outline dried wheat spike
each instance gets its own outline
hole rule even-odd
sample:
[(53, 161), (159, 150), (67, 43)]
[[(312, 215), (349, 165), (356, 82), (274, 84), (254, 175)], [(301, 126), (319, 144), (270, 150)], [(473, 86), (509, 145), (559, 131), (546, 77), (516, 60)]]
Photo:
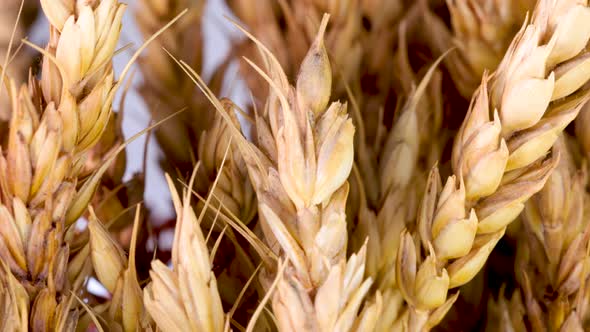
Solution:
[[(331, 69), (323, 39), (329, 16), (325, 14), (316, 38), (301, 65), (295, 86), (289, 85), (287, 77), (274, 56), (258, 40), (253, 39), (260, 47), (268, 75), (251, 63), (271, 85), (271, 91), (262, 113), (256, 115), (256, 143), (243, 142), (240, 146), (258, 199), (259, 213), (265, 240), (274, 251), (290, 260), (286, 271), (278, 276), (278, 283), (272, 297), (273, 310), (280, 330), (287, 331), (313, 330), (318, 331), (351, 330), (363, 298), (370, 286), (371, 279), (364, 280), (365, 247), (346, 261), (347, 233), (345, 207), (348, 191), (347, 179), (352, 166), (354, 128), (346, 113), (346, 105), (336, 102), (329, 104), (332, 81)], [(265, 276), (271, 275), (277, 272), (267, 269)]]
[(182, 199), (178, 195), (171, 179), (167, 177), (168, 182), (177, 215), (177, 220), (172, 252), (172, 269), (168, 268), (164, 263), (158, 260), (152, 262), (152, 268), (150, 274), (152, 280), (144, 289), (144, 302), (148, 312), (156, 323), (159, 329), (166, 332), (171, 332), (187, 330), (194, 331), (219, 332), (224, 331), (225, 318), (215, 276), (212, 270), (210, 255), (197, 218), (190, 204), (191, 191), (185, 190)]
[(513, 38), (520, 28), (526, 16), (534, 7), (536, 0), (448, 0), (447, 4), (450, 12), (452, 25), (451, 42), (458, 47), (458, 53), (450, 55), (447, 62), (452, 76), (458, 89), (463, 96), (470, 97), (478, 86), (484, 71), (491, 71), (497, 68)]
[[(189, 174), (194, 165), (194, 158), (197, 154), (197, 142), (203, 130), (207, 129), (213, 118), (207, 100), (196, 89), (190, 78), (184, 74), (167, 52), (184, 61), (200, 73), (202, 66), (202, 50), (203, 44), (201, 22), (205, 0), (139, 0), (135, 14), (138, 26), (142, 34), (146, 38), (152, 35), (184, 9), (189, 9), (179, 22), (165, 31), (162, 36), (151, 44), (139, 61), (141, 72), (144, 78), (139, 90), (154, 120), (158, 121), (186, 107), (185, 112), (165, 122), (155, 130), (155, 135), (167, 158), (162, 161), (166, 169), (171, 172), (179, 171), (183, 176)], [(209, 85), (216, 93), (220, 90), (224, 70), (218, 70)]]
[(46, 50), (40, 82), (30, 76), (28, 86), (17, 87), (13, 80), (9, 80), (8, 88), (11, 104), (11, 118), (6, 145), (0, 158), (1, 220), (0, 258), (29, 293), (32, 306), (30, 313), (30, 330), (37, 331), (56, 329), (77, 314), (72, 305), (66, 274), (69, 256), (69, 246), (64, 240), (66, 229), (83, 211), (91, 195), (83, 191), (78, 192), (76, 187), (86, 151), (97, 142), (105, 127), (111, 113), (113, 78), (111, 62), (121, 27), (121, 20), (125, 7), (113, 0), (79, 3), (75, 9), (74, 2), (56, 1), (42, 1), (41, 5), (51, 25), (50, 43)]
[[(325, 34), (326, 48), (331, 59), (335, 79), (332, 90), (334, 98), (349, 99), (349, 93), (353, 95), (359, 107), (359, 115), (353, 114), (352, 118), (358, 131), (355, 140), (355, 159), (360, 166), (366, 193), (371, 207), (376, 206), (379, 188), (378, 179), (373, 168), (383, 142), (385, 126), (382, 122), (383, 106), (392, 96), (395, 83), (394, 75), (385, 75), (381, 73), (395, 73), (394, 54), (398, 20), (402, 16), (404, 4), (400, 0), (331, 1), (327, 0), (277, 1), (261, 1), (233, 0), (228, 2), (238, 17), (249, 26), (255, 36), (273, 52), (289, 77), (296, 75), (299, 67), (315, 37), (322, 13), (326, 12), (331, 15), (331, 23)], [(244, 62), (241, 72), (257, 100), (264, 100), (268, 88), (255, 71)], [(236, 47), (236, 53), (243, 54), (254, 60), (257, 50), (251, 43), (245, 42)], [(353, 183), (351, 190), (351, 198), (355, 201), (357, 194)]]
[[(25, 1), (24, 6), (15, 31), (12, 47), (10, 47), (10, 42), (22, 0), (5, 0), (0, 3), (0, 74), (6, 60), (10, 61), (6, 70), (6, 74), (16, 80), (20, 84), (26, 80), (27, 76), (27, 72), (32, 61), (32, 55), (26, 50), (19, 50), (19, 53), (15, 55), (19, 45), (20, 41), (25, 35), (29, 26), (36, 15), (38, 4), (36, 1)], [(10, 118), (10, 102), (5, 91), (0, 91), (0, 121), (8, 121)], [(9, 46), (11, 53), (7, 60)]]
[(586, 252), (590, 237), (590, 229), (584, 212), (585, 208), (587, 175), (585, 170), (578, 170), (563, 136), (554, 144), (554, 149), (560, 153), (561, 157), (559, 164), (547, 181), (543, 189), (526, 203), (523, 218), (524, 231), (518, 244), (516, 264), (516, 278), (520, 286), (525, 301), (526, 317), (535, 330), (570, 331), (573, 323), (581, 328), (588, 315), (580, 301), (585, 297), (587, 279), (590, 274), (590, 260)]
[[(556, 155), (546, 158), (547, 153), (563, 129), (574, 119), (587, 96), (586, 88), (578, 92), (590, 76), (581, 79), (567, 74), (575, 70), (585, 56), (584, 48), (590, 37), (590, 10), (586, 2), (546, 0), (538, 3), (530, 24), (525, 24), (514, 40), (495, 73), (490, 76), (484, 75), (481, 85), (475, 93), (470, 109), (456, 138), (452, 153), (453, 173), (443, 187), (436, 167), (431, 173), (418, 216), (418, 229), (422, 245), (417, 247), (410, 233), (403, 234), (398, 255), (397, 280), (411, 310), (409, 325), (411, 329), (422, 330), (436, 325), (450, 306), (447, 291), (471, 280), (484, 264), (490, 252), (505, 232), (506, 226), (524, 209), (524, 202), (542, 188), (558, 160)], [(565, 96), (555, 91), (569, 91)]]

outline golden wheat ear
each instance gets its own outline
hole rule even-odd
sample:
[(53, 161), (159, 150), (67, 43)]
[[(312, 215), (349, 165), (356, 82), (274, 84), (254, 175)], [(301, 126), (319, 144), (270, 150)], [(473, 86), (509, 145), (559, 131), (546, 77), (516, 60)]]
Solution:
[[(416, 248), (413, 237), (406, 232), (402, 237), (398, 259), (397, 274), (401, 290), (410, 306), (410, 320), (414, 322), (413, 329), (429, 329), (438, 323), (442, 317), (431, 316), (448, 303), (447, 290), (466, 284), (480, 271), (492, 250), (503, 235), (507, 227), (520, 213), (531, 196), (541, 190), (559, 161), (559, 153), (547, 154), (564, 128), (573, 120), (588, 97), (588, 93), (577, 78), (561, 83), (572, 87), (571, 93), (558, 100), (553, 99), (559, 70), (570, 63), (585, 66), (575, 60), (586, 55), (582, 52), (590, 37), (590, 8), (585, 4), (575, 4), (570, 2), (540, 1), (533, 13), (531, 23), (522, 27), (514, 39), (493, 75), (484, 75), (481, 85), (475, 92), (471, 106), (454, 143), (452, 155), (453, 173), (441, 187), (440, 180), (430, 181), (422, 202), (424, 209), (418, 219), (422, 249)], [(569, 24), (549, 23), (565, 17), (573, 19), (582, 29), (572, 29)], [(439, 291), (424, 293), (430, 287)]]

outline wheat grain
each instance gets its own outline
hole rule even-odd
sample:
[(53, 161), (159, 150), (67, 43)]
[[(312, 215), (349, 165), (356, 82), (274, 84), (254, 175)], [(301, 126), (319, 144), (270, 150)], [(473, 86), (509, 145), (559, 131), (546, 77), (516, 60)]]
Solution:
[[(586, 97), (585, 91), (553, 101), (554, 87), (560, 84), (571, 85), (571, 91), (581, 87), (578, 80), (572, 81), (561, 80), (551, 71), (568, 61), (575, 61), (590, 38), (590, 25), (586, 21), (590, 11), (586, 4), (569, 1), (539, 1), (530, 24), (526, 24), (517, 35), (492, 78), (484, 76), (453, 147), (453, 172), (442, 189), (436, 168), (431, 174), (418, 219), (419, 232), (425, 256), (424, 261), (411, 236), (408, 232), (402, 235), (397, 267), (397, 279), (403, 294), (410, 307), (409, 327), (415, 330), (429, 329), (441, 319), (454, 298), (447, 299), (447, 290), (464, 284), (473, 278), (483, 265), (492, 249), (504, 233), (506, 227), (522, 210), (527, 199), (542, 188), (557, 161), (556, 157), (543, 158), (565, 126), (575, 118)], [(579, 25), (573, 31), (569, 28), (572, 21)], [(494, 120), (490, 121), (492, 111)]]

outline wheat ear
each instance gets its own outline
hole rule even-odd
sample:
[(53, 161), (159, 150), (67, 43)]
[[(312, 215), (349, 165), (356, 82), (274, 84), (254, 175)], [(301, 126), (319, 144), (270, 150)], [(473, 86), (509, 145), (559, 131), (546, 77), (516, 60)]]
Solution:
[(197, 331), (218, 332), (224, 331), (224, 314), (215, 276), (212, 271), (210, 255), (197, 218), (190, 204), (190, 198), (192, 194), (189, 190), (185, 190), (181, 200), (171, 179), (167, 176), (168, 183), (172, 196), (177, 215), (177, 219), (172, 254), (172, 270), (159, 260), (152, 262), (152, 268), (150, 272), (151, 282), (144, 288), (144, 302), (148, 312), (161, 330), (169, 332), (187, 330)]
[(50, 24), (50, 42), (45, 52), (40, 82), (30, 76), (29, 85), (18, 88), (12, 79), (6, 85), (11, 101), (11, 120), (9, 125), (8, 140), (0, 159), (0, 184), (2, 191), (2, 235), (0, 257), (29, 293), (32, 306), (30, 310), (30, 330), (37, 331), (70, 326), (76, 319), (76, 311), (70, 312), (71, 301), (67, 297), (68, 286), (65, 275), (70, 251), (64, 240), (65, 229), (77, 216), (68, 216), (67, 212), (77, 193), (76, 187), (85, 152), (98, 141), (111, 112), (113, 75), (110, 63), (121, 28), (121, 20), (125, 6), (114, 1), (105, 1), (79, 5), (75, 12), (73, 7), (62, 1), (40, 2)]
[[(162, 37), (154, 41), (139, 60), (140, 69), (144, 79), (139, 91), (146, 102), (153, 119), (158, 121), (186, 107), (182, 114), (166, 122), (155, 131), (155, 136), (162, 147), (166, 157), (162, 165), (170, 172), (180, 172), (183, 177), (191, 173), (197, 154), (198, 141), (202, 131), (208, 128), (213, 119), (208, 102), (196, 89), (191, 79), (184, 74), (167, 52), (184, 61), (200, 73), (202, 66), (202, 50), (203, 44), (201, 24), (205, 1), (175, 0), (158, 1), (154, 0), (140, 0), (134, 13), (140, 30), (144, 37), (151, 36), (180, 12), (186, 8), (187, 12), (179, 22), (165, 31)], [(216, 93), (220, 91), (223, 75), (223, 67), (215, 73), (209, 85)]]
[[(590, 77), (569, 76), (585, 56), (583, 50), (590, 36), (590, 10), (585, 3), (551, 0), (538, 2), (530, 24), (525, 24), (514, 40), (495, 73), (484, 77), (455, 141), (452, 154), (453, 172), (443, 188), (436, 168), (431, 172), (418, 217), (418, 229), (422, 246), (417, 247), (411, 235), (407, 232), (402, 235), (397, 267), (397, 279), (403, 294), (411, 309), (409, 324), (411, 329), (420, 330), (429, 329), (440, 320), (441, 310), (448, 310), (447, 291), (471, 280), (482, 267), (492, 249), (502, 236), (507, 226), (522, 210), (526, 200), (541, 189), (557, 162), (557, 155), (544, 158), (562, 130), (574, 119), (587, 96), (586, 90), (575, 93)], [(421, 247), (426, 254), (422, 260)]]
[[(377, 322), (377, 330), (382, 331), (400, 328), (403, 322), (404, 309), (403, 298), (396, 284), (395, 267), (400, 234), (404, 227), (414, 220), (420, 193), (424, 183), (420, 181), (426, 170), (422, 164), (431, 155), (439, 155), (433, 150), (440, 150), (437, 144), (422, 142), (420, 136), (416, 135), (420, 123), (424, 123), (426, 119), (435, 119), (442, 115), (436, 113), (442, 109), (442, 100), (440, 96), (441, 82), (440, 73), (435, 69), (441, 59), (433, 64), (420, 83), (409, 95), (391, 131), (386, 134), (385, 144), (380, 154), (378, 169), (380, 189), (377, 208), (373, 211), (364, 200), (365, 195), (361, 195), (361, 207), (357, 217), (358, 224), (353, 237), (358, 246), (359, 241), (368, 237), (370, 241), (367, 245), (367, 275), (375, 279), (377, 288), (380, 292), (375, 297), (382, 296), (384, 310)], [(435, 121), (431, 121), (428, 125), (433, 130), (428, 133), (436, 133), (438, 129)], [(400, 47), (401, 51), (405, 52), (404, 48)], [(408, 65), (405, 61), (402, 65)]]
[[(328, 106), (331, 90), (331, 71), (323, 40), (328, 19), (325, 15), (316, 38), (301, 66), (295, 87), (289, 84), (286, 76), (275, 57), (259, 42), (249, 35), (260, 48), (267, 74), (250, 62), (272, 87), (263, 112), (256, 116), (256, 144), (246, 142), (240, 144), (258, 199), (260, 217), (265, 240), (271, 248), (289, 260), (289, 267), (279, 277), (276, 289), (272, 296), (272, 303), (279, 329), (286, 331), (313, 330), (319, 331), (350, 330), (356, 318), (362, 300), (372, 281), (363, 279), (365, 260), (365, 248), (346, 260), (347, 233), (345, 207), (348, 190), (347, 180), (353, 161), (353, 141), (354, 128), (346, 113), (346, 105), (335, 102)], [(266, 276), (274, 272), (267, 269)]]

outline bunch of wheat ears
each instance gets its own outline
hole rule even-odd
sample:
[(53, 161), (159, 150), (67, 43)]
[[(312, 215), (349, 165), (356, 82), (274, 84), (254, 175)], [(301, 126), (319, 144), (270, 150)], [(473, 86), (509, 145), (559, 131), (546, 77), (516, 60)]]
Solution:
[[(1, 0), (0, 15), (0, 331), (314, 331), (590, 331), (590, 95), (590, 4), (583, 0), (225, 0), (234, 17), (224, 19), (242, 38), (232, 38), (229, 52), (206, 80), (201, 77), (205, 47), (204, 20), (206, 0), (135, 0), (130, 7), (116, 0)], [(161, 221), (142, 200), (151, 175), (144, 172), (124, 179), (127, 144), (144, 134), (163, 149), (159, 164), (166, 178), (176, 218)], [(148, 108), (152, 120), (149, 127), (127, 140), (121, 130), (128, 90), (137, 89)], [(145, 41), (141, 46), (120, 44), (125, 13), (130, 11)], [(36, 45), (27, 38), (37, 15), (48, 21), (47, 45)], [(236, 77), (243, 78), (248, 102), (242, 105), (222, 96), (234, 90)], [(120, 73), (114, 71), (113, 60), (123, 52), (132, 56)]]

